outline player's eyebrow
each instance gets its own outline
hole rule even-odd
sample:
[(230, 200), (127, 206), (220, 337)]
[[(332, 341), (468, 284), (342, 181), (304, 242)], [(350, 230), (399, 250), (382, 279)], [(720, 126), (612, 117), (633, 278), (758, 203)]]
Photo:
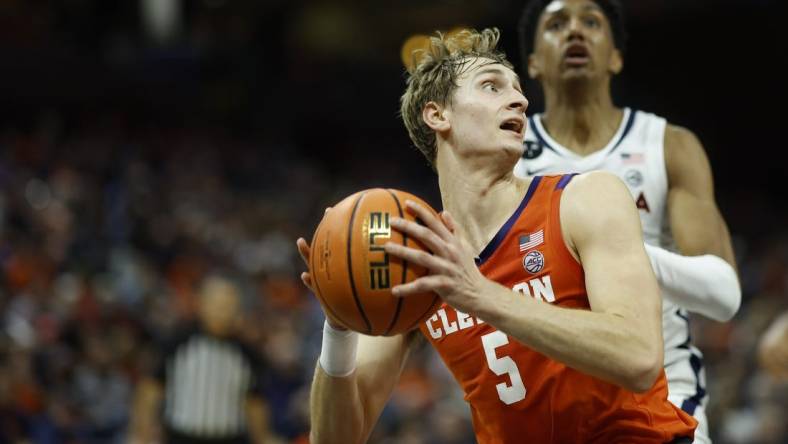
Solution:
[(587, 5), (586, 5), (583, 7), (584, 11), (593, 11), (603, 13), (603, 12), (600, 6), (594, 3), (592, 3)]
[[(500, 75), (506, 78), (506, 72), (500, 68), (496, 67), (483, 67), (478, 71), (474, 74), (473, 79), (475, 79), (481, 75), (491, 73)], [(521, 85), (520, 78), (517, 74), (513, 72), (514, 77), (514, 81), (513, 83), (519, 87)]]

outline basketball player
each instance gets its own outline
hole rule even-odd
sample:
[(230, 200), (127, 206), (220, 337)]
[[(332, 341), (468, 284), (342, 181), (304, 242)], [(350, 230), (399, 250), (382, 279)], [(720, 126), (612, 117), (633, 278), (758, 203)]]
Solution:
[(655, 115), (613, 105), (610, 90), (611, 77), (621, 71), (625, 38), (620, 3), (614, 0), (533, 0), (525, 9), (519, 25), (519, 35), (525, 68), (530, 76), (540, 82), (545, 95), (545, 112), (529, 118), (523, 155), (515, 168), (515, 174), (524, 177), (540, 174), (605, 170), (614, 173), (624, 181), (636, 202), (642, 225), (648, 253), (663, 293), (663, 331), (665, 346), (665, 369), (669, 386), (669, 399), (700, 422), (694, 438), (700, 443), (710, 443), (704, 409), (707, 402), (702, 355), (690, 342), (688, 310), (718, 321), (728, 321), (738, 311), (741, 295), (729, 233), (715, 203), (711, 171), (703, 148), (694, 134)]
[[(667, 401), (667, 387), (662, 366), (661, 299), (644, 249), (636, 211), (625, 185), (609, 173), (518, 178), (512, 172), (523, 151), (526, 101), (510, 62), (495, 49), (499, 36), (497, 29), (458, 34), (459, 45), (435, 37), (430, 50), (410, 76), (400, 111), (411, 138), (437, 171), (444, 209), (439, 219), (411, 201), (405, 207), (423, 221), (424, 225), (392, 217), (391, 226), (424, 243), (432, 254), (388, 242), (386, 253), (429, 269), (428, 275), (391, 289), (396, 297), (416, 297), (424, 292), (437, 292), (445, 303), (420, 328), (422, 334), (435, 347), (465, 393), (471, 408), (477, 441), (481, 443), (650, 443), (691, 442), (696, 423), (691, 417)], [(325, 324), (322, 351), (311, 390), (312, 442), (359, 443), (367, 439), (402, 370), (415, 336), (366, 337)], [(297, 241), (301, 255), (308, 257), (309, 249), (304, 238)], [(308, 272), (301, 278), (311, 286)]]

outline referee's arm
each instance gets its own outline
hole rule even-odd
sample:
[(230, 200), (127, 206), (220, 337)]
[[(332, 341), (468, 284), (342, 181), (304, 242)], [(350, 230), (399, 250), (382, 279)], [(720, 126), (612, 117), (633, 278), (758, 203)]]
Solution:
[(259, 444), (277, 442), (275, 438), (271, 434), (269, 423), (269, 413), (267, 405), (259, 395), (251, 394), (247, 398), (244, 406), (246, 415), (249, 438), (252, 444)]
[(131, 426), (130, 441), (133, 444), (150, 444), (160, 441), (160, 426), (158, 418), (158, 407), (162, 397), (162, 387), (158, 381), (149, 377), (145, 377), (138, 384), (135, 394), (133, 406)]

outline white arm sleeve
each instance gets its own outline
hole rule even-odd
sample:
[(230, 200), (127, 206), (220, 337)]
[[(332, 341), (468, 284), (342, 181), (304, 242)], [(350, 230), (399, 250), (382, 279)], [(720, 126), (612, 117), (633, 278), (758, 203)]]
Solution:
[(683, 308), (720, 322), (727, 322), (737, 313), (741, 300), (741, 290), (737, 274), (731, 265), (716, 255), (685, 256), (668, 251), (659, 247), (646, 244), (645, 247), (658, 281), (665, 297)]

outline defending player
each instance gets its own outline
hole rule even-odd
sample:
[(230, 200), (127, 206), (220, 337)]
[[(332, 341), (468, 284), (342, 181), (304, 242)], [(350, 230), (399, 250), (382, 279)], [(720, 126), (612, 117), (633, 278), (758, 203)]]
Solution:
[(621, 71), (625, 37), (620, 4), (613, 0), (535, 0), (525, 7), (519, 26), (520, 44), (527, 73), (540, 82), (545, 94), (545, 112), (530, 117), (523, 156), (515, 168), (515, 174), (524, 177), (540, 174), (602, 170), (613, 172), (627, 184), (639, 210), (647, 250), (663, 292), (663, 331), (665, 346), (665, 369), (669, 386), (669, 399), (699, 421), (695, 440), (700, 443), (710, 442), (704, 409), (707, 399), (701, 353), (690, 343), (688, 310), (719, 321), (728, 321), (738, 311), (741, 295), (729, 233), (715, 203), (711, 171), (704, 150), (694, 134), (655, 115), (613, 105), (610, 90), (611, 77)]

